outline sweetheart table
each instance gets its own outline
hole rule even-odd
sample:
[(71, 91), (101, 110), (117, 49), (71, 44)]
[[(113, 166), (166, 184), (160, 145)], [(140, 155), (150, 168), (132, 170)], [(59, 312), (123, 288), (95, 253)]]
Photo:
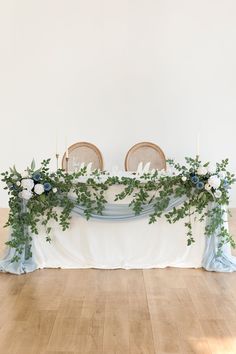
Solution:
[[(214, 184), (208, 192), (203, 190), (200, 183), (204, 185), (201, 180), (211, 183), (211, 174), (199, 178), (190, 171), (189, 180), (183, 175), (159, 175), (159, 173), (149, 174), (139, 181), (139, 176), (133, 174), (113, 177), (95, 172), (93, 178), (84, 176), (85, 172), (70, 176), (61, 171), (49, 175), (46, 160), (40, 172), (28, 170), (29, 177), (23, 177), (14, 170), (10, 174), (6, 173), (5, 178), (8, 184), (11, 210), (9, 219), (10, 237), (4, 258), (0, 262), (0, 271), (20, 274), (43, 268), (64, 268), (137, 269), (175, 267), (188, 268), (203, 268), (209, 271), (222, 271), (229, 272), (236, 271), (236, 258), (231, 255), (231, 240), (228, 232), (227, 209), (223, 202), (228, 196), (220, 179), (214, 175)], [(206, 215), (201, 221), (192, 210), (195, 206), (200, 214)], [(188, 228), (188, 246), (186, 240), (186, 224)], [(223, 196), (217, 203), (217, 193)], [(228, 175), (228, 184), (234, 180)], [(91, 195), (97, 200), (93, 203)], [(216, 186), (217, 178), (219, 186)], [(69, 224), (67, 219), (70, 215)]]
[[(2, 270), (18, 274), (44, 268), (88, 268), (115, 269), (119, 268), (128, 269), (140, 269), (174, 267), (189, 268), (204, 268), (211, 271), (229, 271), (236, 270), (236, 259), (231, 254), (230, 245), (224, 245), (224, 251), (221, 257), (217, 256), (218, 248), (218, 241), (215, 236), (208, 240), (204, 234), (205, 224), (201, 222), (192, 220), (192, 229), (195, 242), (189, 247), (186, 242), (186, 218), (174, 224), (169, 224), (163, 215), (156, 223), (149, 225), (148, 220), (148, 212), (135, 216), (128, 206), (129, 198), (115, 203), (111, 203), (114, 199), (114, 195), (120, 192), (120, 186), (112, 186), (106, 193), (108, 204), (103, 216), (94, 214), (89, 221), (84, 217), (82, 208), (74, 208), (69, 229), (63, 232), (54, 221), (50, 224), (52, 228), (51, 243), (47, 242), (45, 228), (39, 223), (39, 234), (32, 237), (32, 258), (16, 264), (11, 262), (14, 252), (11, 248), (7, 250), (4, 260), (0, 262), (0, 266)], [(172, 202), (176, 206), (182, 203), (182, 199)], [(225, 224), (228, 228), (227, 216), (225, 213)]]

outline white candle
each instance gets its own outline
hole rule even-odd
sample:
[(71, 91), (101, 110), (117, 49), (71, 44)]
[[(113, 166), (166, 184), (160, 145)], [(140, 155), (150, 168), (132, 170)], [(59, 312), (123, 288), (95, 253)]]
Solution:
[(200, 156), (200, 134), (197, 135), (197, 139), (196, 146), (197, 144), (196, 148), (197, 156)]
[(56, 135), (56, 156), (58, 153), (58, 135)]
[(67, 136), (65, 139), (65, 146), (66, 154), (66, 158), (70, 157), (69, 156), (69, 154), (67, 142)]

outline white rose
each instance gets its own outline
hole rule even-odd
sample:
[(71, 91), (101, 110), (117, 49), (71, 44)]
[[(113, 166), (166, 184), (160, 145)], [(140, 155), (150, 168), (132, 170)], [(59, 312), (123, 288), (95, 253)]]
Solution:
[(35, 193), (39, 195), (41, 195), (44, 191), (44, 186), (41, 184), (36, 184), (34, 190)]
[(220, 198), (222, 196), (222, 192), (220, 190), (216, 190), (214, 194), (214, 195), (216, 198)]
[(208, 191), (210, 191), (212, 187), (208, 184), (205, 184), (205, 189)]
[(29, 200), (32, 196), (32, 192), (26, 189), (24, 190), (23, 191), (19, 193), (19, 195), (22, 199)]
[(183, 175), (182, 180), (184, 183), (187, 179), (187, 177), (185, 176), (184, 177)]
[(221, 171), (219, 172), (219, 176), (221, 179), (225, 179), (226, 175), (226, 172), (225, 171)]
[(197, 170), (197, 174), (200, 175), (206, 175), (208, 171), (206, 167), (202, 166), (200, 166)]
[(208, 180), (208, 184), (215, 189), (218, 189), (220, 186), (221, 182), (220, 178), (219, 178), (215, 175), (211, 176)]
[(21, 184), (21, 186), (25, 189), (29, 190), (29, 191), (33, 189), (34, 185), (34, 181), (31, 179), (22, 179)]
[(207, 168), (208, 173), (212, 174), (216, 172), (216, 167), (211, 164), (209, 164)]
[(52, 189), (53, 193), (57, 193), (57, 188), (55, 187)]

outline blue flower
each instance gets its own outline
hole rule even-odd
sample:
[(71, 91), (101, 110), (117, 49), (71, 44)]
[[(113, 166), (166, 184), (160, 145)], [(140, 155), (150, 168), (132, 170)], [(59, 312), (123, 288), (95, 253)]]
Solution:
[(198, 177), (194, 175), (194, 176), (191, 177), (191, 181), (196, 184), (199, 182), (199, 178)]
[(196, 188), (200, 190), (204, 188), (204, 183), (200, 181), (196, 184)]
[(227, 180), (224, 180), (223, 185), (225, 189), (228, 189), (229, 188), (229, 184)]
[(34, 181), (38, 182), (38, 180), (39, 182), (41, 178), (41, 174), (39, 172), (35, 172), (32, 177), (33, 177)]
[(47, 182), (45, 183), (44, 184), (44, 190), (47, 192), (51, 190), (52, 188), (51, 184)]

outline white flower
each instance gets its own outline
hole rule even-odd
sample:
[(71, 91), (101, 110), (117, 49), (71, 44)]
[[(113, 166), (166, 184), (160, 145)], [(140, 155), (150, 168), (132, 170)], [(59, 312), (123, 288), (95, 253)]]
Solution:
[(210, 191), (212, 187), (208, 184), (205, 184), (205, 190)]
[(183, 175), (182, 180), (184, 183), (187, 179), (187, 177), (185, 176), (184, 177)]
[(216, 167), (211, 164), (209, 164), (207, 168), (208, 173), (213, 174), (216, 172)]
[(16, 183), (17, 186), (20, 186), (21, 184), (20, 180), (19, 182), (18, 180)]
[(13, 175), (12, 178), (14, 180), (18, 180), (18, 176), (17, 175)]
[(221, 171), (219, 172), (219, 176), (221, 179), (225, 179), (226, 175), (226, 172), (225, 171)]
[(41, 184), (36, 184), (34, 188), (34, 192), (39, 195), (41, 195), (44, 191), (44, 186)]
[(59, 179), (60, 182), (64, 182), (64, 177), (62, 175)]
[(52, 189), (53, 193), (57, 193), (57, 188), (55, 187)]
[(216, 190), (214, 193), (214, 195), (216, 198), (220, 198), (222, 196), (222, 192), (220, 190)]
[(211, 176), (208, 180), (208, 184), (215, 189), (218, 189), (220, 186), (221, 182), (220, 178), (215, 175)]
[(197, 174), (200, 175), (206, 175), (208, 172), (207, 168), (203, 166), (200, 166), (197, 170)]
[(22, 199), (29, 200), (32, 196), (32, 192), (26, 189), (24, 190), (23, 191), (19, 193), (19, 195)]
[(21, 184), (21, 186), (25, 189), (29, 190), (29, 191), (33, 189), (34, 185), (34, 181), (32, 179), (28, 179), (29, 178), (25, 179), (22, 179)]

